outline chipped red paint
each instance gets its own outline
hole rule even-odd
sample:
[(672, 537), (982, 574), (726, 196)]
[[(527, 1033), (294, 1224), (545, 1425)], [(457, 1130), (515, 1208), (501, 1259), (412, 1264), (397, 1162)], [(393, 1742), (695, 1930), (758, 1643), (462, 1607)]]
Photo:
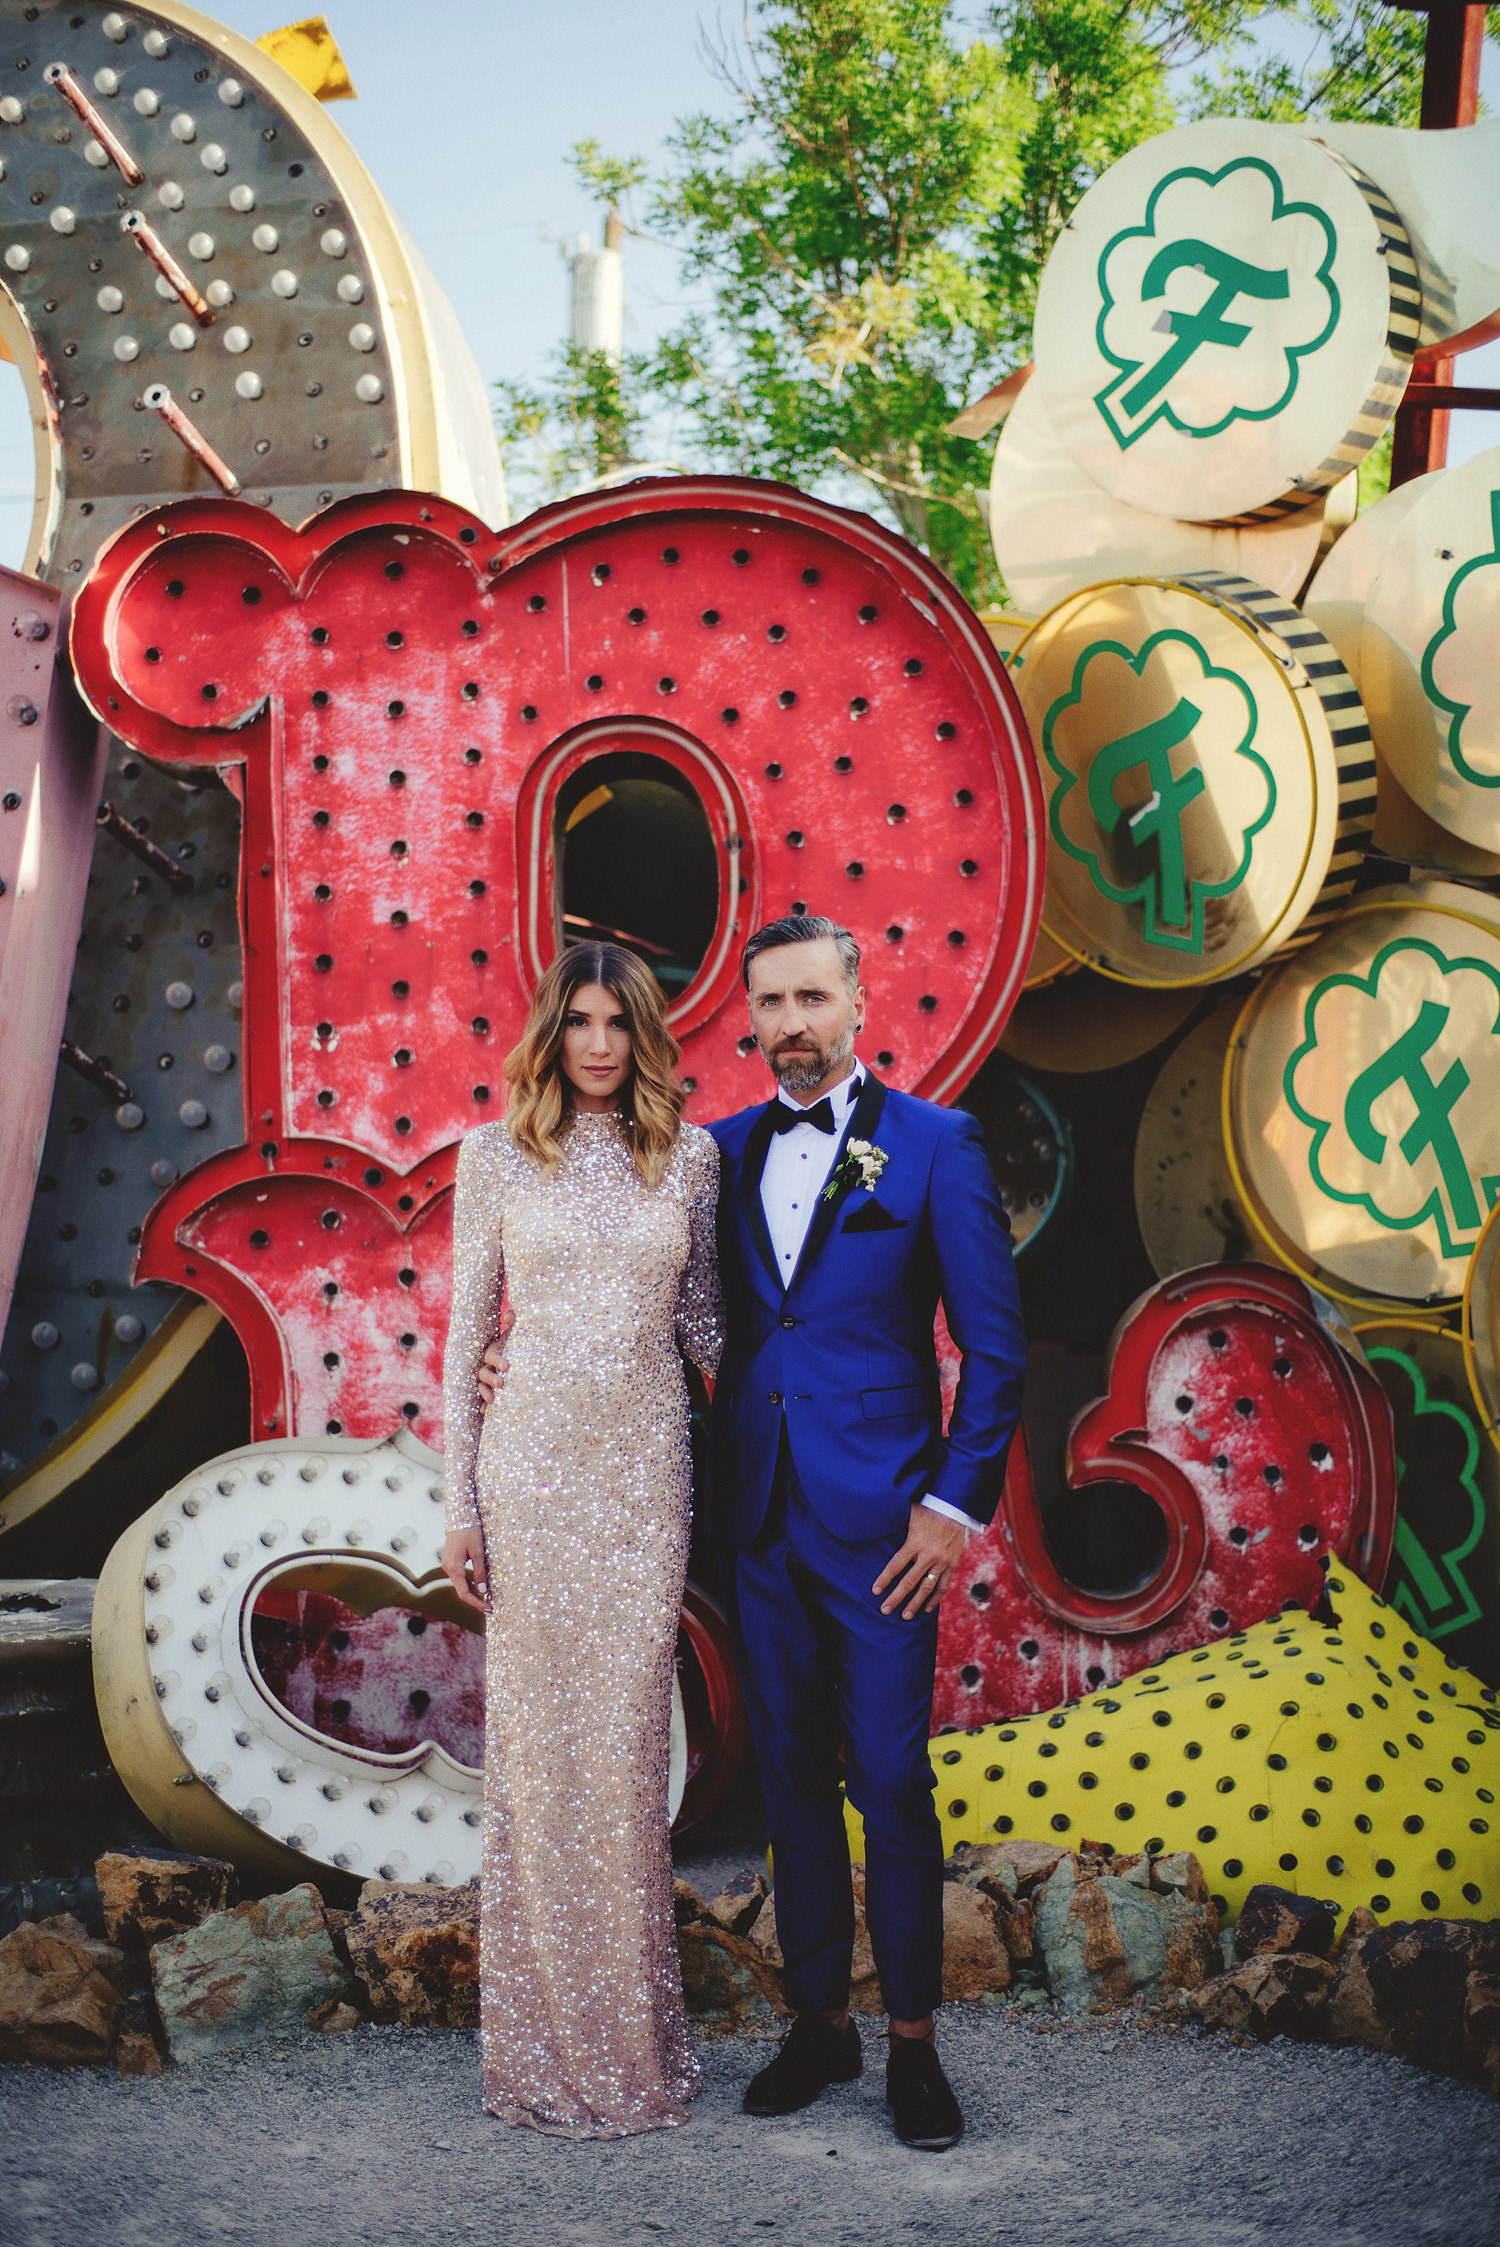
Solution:
[(148, 514), (105, 546), (73, 612), (73, 658), (92, 705), (133, 748), (174, 763), (219, 765), (243, 801), (241, 889), (245, 953), (245, 1142), (177, 1182), (145, 1225), (135, 1274), (188, 1286), (226, 1311), (248, 1350), (255, 1434), (338, 1431), (377, 1438), (402, 1420), (437, 1441), (453, 1151), (464, 1130), (500, 1108), (501, 1064), (557, 936), (552, 807), (565, 776), (622, 739), (668, 761), (693, 781), (720, 856), (719, 920), (702, 969), (673, 1011), (697, 1115), (716, 1115), (763, 1096), (760, 1064), (738, 1050), (745, 1025), (735, 957), (750, 927), (797, 902), (841, 913), (879, 957), (866, 1039), (892, 1081), (939, 1098), (955, 1094), (991, 1048), (1016, 997), (1037, 926), (1043, 870), (1041, 791), (1013, 692), (981, 626), (937, 570), (877, 524), (780, 487), (701, 478), (647, 483), (558, 505), (499, 537), (449, 503), (403, 492), (342, 502), (294, 531), (241, 502), (196, 500)]
[(1134, 1305), (1115, 1332), (1107, 1393), (1080, 1413), (1069, 1433), (1065, 1474), (1071, 1487), (1120, 1480), (1148, 1492), (1161, 1509), (1167, 1533), (1165, 1555), (1150, 1581), (1121, 1596), (1081, 1592), (1060, 1574), (1045, 1545), (1024, 1438), (1014, 1446), (1000, 1516), (986, 1537), (972, 1538), (941, 1612), (933, 1728), (970, 1726), (1050, 1707), (1268, 1618), (1290, 1602), (1310, 1608), (1322, 1592), (1319, 1556), (1330, 1551), (1378, 1589), (1389, 1559), (1396, 1509), (1396, 1471), (1391, 1410), (1370, 1367), (1330, 1329), (1324, 1305), (1298, 1279), (1268, 1266), (1246, 1263), (1202, 1267), (1161, 1282)]
[(484, 1650), (482, 1636), (460, 1623), (431, 1617), (404, 1606), (381, 1606), (366, 1616), (326, 1592), (272, 1586), (261, 1593), (250, 1622), (251, 1648), (265, 1688), (306, 1728), (340, 1744), (380, 1755), (398, 1755), (429, 1743), (472, 1771), (483, 1767)]

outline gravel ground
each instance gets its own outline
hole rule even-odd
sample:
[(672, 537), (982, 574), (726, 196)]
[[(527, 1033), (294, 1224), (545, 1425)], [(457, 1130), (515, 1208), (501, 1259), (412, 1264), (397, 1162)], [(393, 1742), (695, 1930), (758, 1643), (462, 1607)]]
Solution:
[(479, 2110), (474, 2035), (367, 2026), (339, 2035), (300, 2034), (257, 2054), (125, 2083), (105, 2072), (5, 2070), (0, 2158), (0, 2240), (14, 2247), (197, 2247), (223, 2241), (419, 2247), (454, 2239), (571, 2247), (666, 2241), (752, 2247), (772, 2236), (810, 2247), (936, 2239), (1053, 2247), (1340, 2247), (1493, 2247), (1500, 2234), (1500, 2107), (1482, 2091), (1367, 2052), (1288, 2045), (1249, 2046), (1119, 2019), (1073, 2025), (998, 2005), (950, 2008), (940, 2027), (942, 2051), (969, 2118), (966, 2139), (944, 2156), (909, 2153), (891, 2135), (883, 2100), (881, 2040), (866, 2023), (866, 2076), (786, 2121), (753, 2123), (739, 2112), (740, 2091), (768, 2048), (750, 2039), (704, 2041), (705, 2087), (686, 2129), (581, 2146), (506, 2127)]

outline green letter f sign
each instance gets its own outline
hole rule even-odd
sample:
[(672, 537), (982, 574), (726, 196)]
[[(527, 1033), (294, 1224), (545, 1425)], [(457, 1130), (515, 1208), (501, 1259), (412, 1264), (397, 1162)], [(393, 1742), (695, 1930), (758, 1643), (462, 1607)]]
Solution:
[(1151, 405), (1206, 343), (1237, 346), (1251, 333), (1248, 323), (1226, 317), (1237, 296), (1267, 301), (1285, 299), (1289, 293), (1289, 273), (1255, 266), (1203, 240), (1185, 239), (1164, 246), (1149, 263), (1140, 288), (1143, 303), (1163, 296), (1168, 281), (1183, 268), (1196, 268), (1209, 277), (1215, 286), (1197, 311), (1171, 310), (1164, 317), (1173, 342), (1120, 396), (1123, 413), (1133, 421)]
[(1451, 1112), (1472, 1082), (1462, 1060), (1455, 1058), (1440, 1082), (1434, 1081), (1424, 1065), (1424, 1057), (1441, 1034), (1451, 1010), (1430, 999), (1423, 1002), (1416, 1018), (1388, 1050), (1361, 1072), (1350, 1087), (1345, 1103), (1345, 1123), (1350, 1141), (1373, 1164), (1384, 1159), (1386, 1137), (1373, 1122), (1374, 1103), (1401, 1081), (1415, 1104), (1416, 1115), (1400, 1140), (1400, 1152), (1410, 1166), (1429, 1148), (1437, 1162), (1458, 1234), (1478, 1227), (1481, 1214), (1467, 1164), (1451, 1121)]

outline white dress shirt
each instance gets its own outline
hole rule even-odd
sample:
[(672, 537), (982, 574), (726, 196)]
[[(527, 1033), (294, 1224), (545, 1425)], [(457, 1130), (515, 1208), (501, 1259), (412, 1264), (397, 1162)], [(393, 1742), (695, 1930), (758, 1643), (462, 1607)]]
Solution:
[[(864, 1068), (856, 1060), (853, 1072), (828, 1093), (836, 1128), (830, 1135), (807, 1123), (772, 1136), (761, 1177), (761, 1201), (776, 1262), (784, 1287), (793, 1277), (819, 1198), (833, 1170), (852, 1107), (864, 1081)], [(972, 1531), (983, 1526), (954, 1506), (929, 1494), (921, 1504)], [(795, 1111), (804, 1105), (778, 1086), (778, 1098)]]

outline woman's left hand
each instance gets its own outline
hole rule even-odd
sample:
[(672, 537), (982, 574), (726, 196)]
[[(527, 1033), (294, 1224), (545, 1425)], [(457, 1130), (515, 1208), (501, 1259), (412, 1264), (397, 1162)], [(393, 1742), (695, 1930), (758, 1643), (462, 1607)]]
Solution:
[(476, 1527), (471, 1529), (452, 1529), (445, 1537), (441, 1553), (441, 1566), (461, 1601), (487, 1615), (490, 1610), (490, 1603), (485, 1552), (481, 1531)]

